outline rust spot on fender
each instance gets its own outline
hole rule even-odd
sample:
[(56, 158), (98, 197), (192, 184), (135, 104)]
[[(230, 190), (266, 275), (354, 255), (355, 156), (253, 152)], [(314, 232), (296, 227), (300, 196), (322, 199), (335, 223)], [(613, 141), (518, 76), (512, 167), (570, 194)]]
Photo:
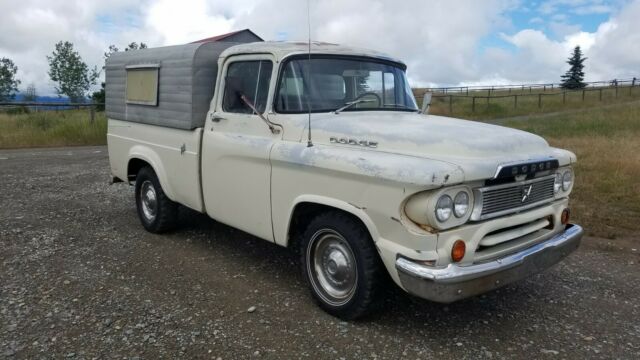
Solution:
[(428, 225), (422, 224), (418, 224), (419, 227), (424, 230), (430, 233), (434, 234), (438, 233), (438, 230)]

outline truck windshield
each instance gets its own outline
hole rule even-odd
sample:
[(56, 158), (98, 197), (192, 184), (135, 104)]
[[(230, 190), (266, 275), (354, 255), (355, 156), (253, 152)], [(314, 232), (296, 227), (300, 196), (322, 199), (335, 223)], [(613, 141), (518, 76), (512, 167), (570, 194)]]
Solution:
[(330, 56), (323, 57), (317, 56), (310, 58), (295, 58), (286, 62), (281, 72), (276, 93), (275, 108), (278, 113), (303, 113), (307, 112), (350, 111), (418, 111), (417, 106), (403, 69), (398, 65), (373, 59)]

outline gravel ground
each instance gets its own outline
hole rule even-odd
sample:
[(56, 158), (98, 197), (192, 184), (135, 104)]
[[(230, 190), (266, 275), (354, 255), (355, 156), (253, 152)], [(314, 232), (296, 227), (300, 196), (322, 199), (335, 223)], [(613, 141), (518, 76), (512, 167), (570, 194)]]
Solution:
[(285, 358), (335, 359), (520, 358), (623, 358), (640, 358), (640, 253), (632, 240), (628, 248), (587, 238), (580, 250), (555, 268), (522, 282), (485, 295), (446, 306), (415, 299), (396, 289), (389, 290), (385, 310), (363, 321), (347, 323), (327, 315), (314, 305), (300, 276), (295, 259), (288, 251), (187, 210), (181, 212), (181, 229), (163, 236), (146, 233), (137, 220), (132, 188), (123, 184), (110, 185), (106, 147), (74, 148), (0, 151), (0, 356), (11, 358)]

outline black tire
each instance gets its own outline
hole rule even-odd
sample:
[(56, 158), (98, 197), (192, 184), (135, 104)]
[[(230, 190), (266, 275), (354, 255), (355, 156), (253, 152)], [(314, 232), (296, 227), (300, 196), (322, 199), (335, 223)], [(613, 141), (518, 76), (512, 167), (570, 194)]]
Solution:
[[(136, 203), (138, 215), (142, 224), (147, 231), (154, 233), (162, 233), (173, 229), (176, 227), (178, 215), (178, 204), (170, 200), (164, 192), (155, 173), (151, 167), (146, 166), (140, 169), (136, 177), (135, 192)], [(143, 196), (143, 188), (145, 194), (151, 194), (147, 191), (153, 192), (156, 200), (152, 202), (150, 201), (144, 202), (143, 197), (149, 200), (150, 196)]]
[[(302, 272), (313, 297), (320, 307), (330, 314), (345, 320), (351, 320), (362, 317), (378, 309), (381, 303), (382, 287), (385, 278), (384, 267), (380, 259), (370, 235), (366, 228), (354, 218), (338, 211), (329, 211), (316, 216), (307, 227), (300, 242), (300, 251)], [(342, 278), (346, 284), (350, 283), (355, 274), (355, 285), (344, 285), (351, 289), (346, 294), (335, 298), (327, 288), (335, 290), (331, 283), (337, 277)], [(342, 262), (342, 255), (346, 259), (352, 254), (356, 265), (336, 266), (333, 254), (337, 251), (336, 259)], [(322, 245), (327, 241), (329, 245)]]

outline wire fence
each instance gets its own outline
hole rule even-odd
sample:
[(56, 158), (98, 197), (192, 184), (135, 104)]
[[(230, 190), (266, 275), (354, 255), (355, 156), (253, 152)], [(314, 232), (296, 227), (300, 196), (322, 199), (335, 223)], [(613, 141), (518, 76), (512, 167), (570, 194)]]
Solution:
[[(492, 93), (501, 92), (505, 92), (509, 93), (516, 92), (524, 93), (526, 92), (530, 93), (542, 91), (543, 92), (561, 90), (561, 83), (538, 83), (534, 84), (488, 85), (442, 87), (420, 88), (419, 90), (426, 92), (450, 94), (459, 94), (463, 93), (467, 95), (474, 92), (487, 92), (489, 97)], [(586, 88), (615, 87), (620, 86), (636, 86), (640, 85), (640, 79), (633, 77), (634, 78), (605, 80), (590, 82), (586, 82)]]
[(0, 102), (0, 112), (13, 113), (35, 112), (42, 111), (57, 111), (74, 110), (87, 109), (88, 117), (92, 124), (95, 120), (96, 112), (100, 109), (104, 109), (104, 103), (69, 103), (47, 102)]
[[(432, 93), (432, 99), (437, 103), (448, 105), (449, 113), (453, 113), (454, 105), (463, 102), (470, 103), (470, 112), (475, 112), (481, 104), (489, 105), (499, 102), (502, 106), (510, 103), (513, 109), (518, 109), (525, 101), (528, 108), (534, 100), (534, 107), (540, 109), (552, 98), (554, 105), (564, 106), (570, 101), (591, 102), (595, 100), (600, 101), (611, 98), (616, 99), (622, 96), (640, 95), (640, 82), (635, 78), (631, 80), (605, 82), (608, 85), (595, 86), (593, 82), (587, 87), (575, 90), (567, 90), (557, 87), (552, 92), (550, 88), (535, 92), (528, 89), (521, 91), (522, 87), (503, 89), (499, 92), (490, 88), (485, 96), (480, 92), (488, 89), (465, 91), (461, 93)], [(421, 100), (426, 93), (433, 89), (424, 88), (412, 89), (417, 99)], [(596, 99), (590, 94), (596, 94)], [(597, 84), (606, 84), (603, 81)]]
[[(576, 95), (584, 103), (588, 93), (597, 93), (599, 102), (603, 100), (603, 92), (611, 93), (615, 99), (624, 94), (633, 95), (639, 92), (636, 88), (640, 87), (640, 79), (635, 77), (631, 79), (616, 79), (604, 81), (589, 82), (585, 88), (576, 90), (563, 90), (558, 83), (509, 85), (473, 86), (429, 88), (414, 88), (413, 93), (420, 103), (425, 93), (431, 92), (433, 100), (440, 103), (448, 103), (449, 113), (453, 113), (454, 105), (463, 101), (470, 102), (470, 111), (474, 113), (483, 102), (488, 106), (493, 102), (500, 101), (504, 105), (506, 101), (511, 103), (514, 109), (518, 109), (520, 103), (525, 99), (529, 107), (532, 99), (537, 100), (537, 108), (542, 108), (546, 99), (552, 98), (557, 99), (561, 98), (561, 104), (565, 105), (570, 97), (574, 102)], [(77, 110), (83, 108), (87, 109), (90, 121), (95, 121), (95, 111), (104, 109), (104, 103), (69, 103), (47, 102), (0, 102), (0, 112), (9, 112), (18, 113), (24, 110), (31, 112), (48, 111)], [(486, 91), (486, 95), (481, 93)]]

